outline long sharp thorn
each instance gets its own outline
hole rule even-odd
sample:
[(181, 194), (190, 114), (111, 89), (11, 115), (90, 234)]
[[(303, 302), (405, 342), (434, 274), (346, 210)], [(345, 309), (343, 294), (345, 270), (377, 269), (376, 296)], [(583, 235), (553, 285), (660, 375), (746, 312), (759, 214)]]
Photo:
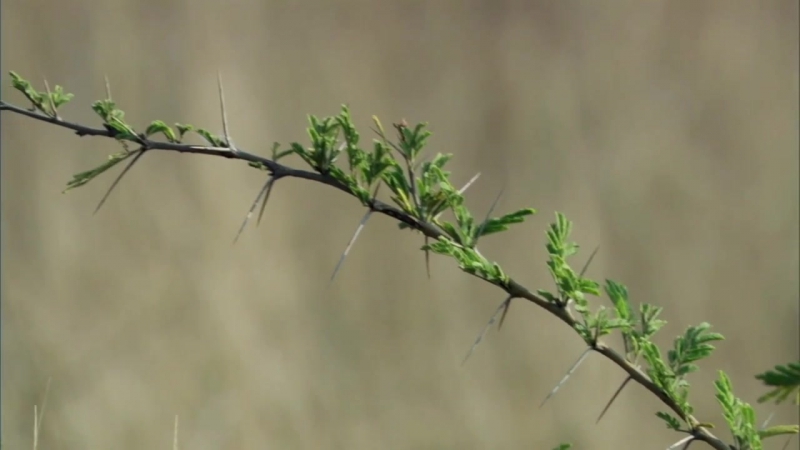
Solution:
[(607, 403), (598, 417), (596, 421), (596, 425), (601, 420), (609, 409), (612, 404), (627, 384), (631, 379), (630, 377), (627, 377), (615, 392), (611, 398)]
[(372, 198), (373, 202), (377, 199), (377, 195), (380, 191), (380, 188), (382, 184), (378, 183), (378, 185), (377, 183), (374, 192), (373, 190), (373, 194)]
[(488, 329), (489, 329), (505, 306), (510, 302), (513, 297), (509, 295), (498, 307), (490, 319), (476, 339), (466, 355), (462, 362), (462, 366), (464, 365), (476, 348), (480, 343), (483, 339)]
[(502, 195), (505, 189), (504, 186), (500, 191), (490, 207), (484, 220), (477, 232), (475, 238), (475, 245), (476, 245), (482, 234), (490, 218), (491, 214), (494, 210)]
[(593, 259), (597, 253), (599, 249), (599, 245), (598, 245), (591, 254), (582, 269), (579, 276), (583, 277)]
[[(430, 253), (428, 249), (426, 247), (425, 252), (425, 256), (426, 270), (428, 278), (429, 279), (431, 278), (430, 273)], [(428, 236), (425, 236), (424, 240), (424, 244), (427, 246), (429, 242), (429, 240)]]
[(252, 204), (235, 237), (233, 242), (236, 243), (242, 233), (253, 213), (260, 200), (263, 198), (270, 188), (274, 179), (271, 176), (259, 192), (256, 198)]
[(404, 157), (407, 167), (407, 174), (409, 181), (410, 193), (413, 200), (415, 206), (418, 211), (420, 207), (420, 202), (417, 193), (417, 182), (415, 174), (411, 162), (408, 157), (404, 155)]
[(373, 211), (369, 209), (360, 222), (356, 230), (344, 251), (341, 256), (332, 274), (330, 282), (333, 282), (334, 279), (341, 266), (356, 240), (359, 235), (365, 226), (366, 222), (370, 217)]
[[(430, 251), (427, 249), (424, 250), (425, 256), (426, 273), (429, 280), (431, 278), (430, 269)], [(427, 246), (429, 242), (429, 237), (425, 235), (424, 240), (424, 245)], [(381, 185), (379, 183), (376, 188), (375, 193), (373, 196), (373, 199), (377, 197), (377, 192)]]
[(275, 178), (270, 178), (267, 183), (265, 187), (266, 187), (266, 193), (262, 201), (262, 202), (257, 221), (257, 226), (260, 225), (264, 212), (274, 184)]
[(52, 94), (50, 90), (49, 85), (46, 78), (44, 78), (44, 83), (48, 97), (48, 102), (53, 114), (53, 117), (58, 120), (60, 120), (53, 98)]
[(479, 172), (478, 172), (457, 192), (460, 194), (462, 194), (480, 177), (481, 173)]
[(688, 436), (683, 438), (668, 447), (667, 450), (673, 450), (683, 445), (683, 450), (687, 449), (689, 445), (693, 442), (695, 438), (692, 434)]
[(145, 151), (143, 150), (138, 150), (136, 155), (117, 177), (111, 185), (103, 197), (98, 204), (96, 208), (93, 213), (93, 215), (97, 213), (106, 201), (112, 192), (119, 183), (123, 177), (141, 157)]
[(590, 347), (585, 350), (581, 356), (573, 365), (562, 379), (546, 397), (542, 402), (539, 407), (541, 408), (546, 402), (549, 398), (553, 396), (568, 379), (577, 368), (584, 360), (592, 349)]
[(230, 151), (235, 153), (237, 150), (232, 140), (229, 129), (225, 103), (225, 99), (223, 89), (221, 77), (221, 74), (218, 70), (218, 86), (222, 118), (223, 126), (223, 131), (226, 142)]
[(33, 450), (38, 450), (38, 435), (40, 427), (38, 421), (39, 413), (38, 415), (37, 409), (37, 405), (34, 405), (34, 413), (33, 446)]
[(501, 329), (504, 322), (506, 316), (510, 308), (511, 300), (504, 305), (504, 308), (502, 314), (498, 323), (498, 330), (500, 330)]
[(767, 418), (762, 424), (759, 430), (762, 430), (766, 428), (769, 423), (772, 419), (775, 414), (773, 410)]
[(41, 430), (42, 423), (47, 403), (50, 386), (52, 379), (53, 378), (49, 377), (46, 385), (42, 403), (42, 407), (38, 414), (37, 418), (36, 423), (37, 428), (35, 432), (38, 434)]
[(173, 445), (172, 449), (174, 450), (178, 450), (179, 446), (178, 445), (179, 440), (178, 440), (179, 418), (180, 417), (176, 414), (175, 416), (173, 434)]
[(782, 450), (786, 450), (786, 449), (791, 441), (793, 437), (794, 436), (790, 436), (787, 440), (783, 447), (782, 446)]
[[(459, 194), (463, 194), (480, 176), (481, 174), (482, 173), (478, 172), (460, 189), (458, 191)], [(438, 213), (434, 218), (434, 219), (438, 219), (441, 215), (443, 213)]]
[(107, 99), (110, 100), (112, 99), (110, 84), (110, 83), (109, 79), (107, 75), (104, 75), (105, 84)]

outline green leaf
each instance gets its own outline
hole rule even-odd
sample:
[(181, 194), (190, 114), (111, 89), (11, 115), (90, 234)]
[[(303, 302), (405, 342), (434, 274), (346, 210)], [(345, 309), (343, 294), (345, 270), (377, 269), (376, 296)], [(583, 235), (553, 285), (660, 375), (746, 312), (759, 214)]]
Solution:
[(125, 112), (117, 108), (115, 103), (110, 99), (102, 99), (104, 100), (95, 101), (92, 106), (93, 111), (101, 117), (107, 129), (114, 132), (114, 138), (121, 140), (139, 140), (134, 129), (124, 122)]
[(668, 428), (677, 431), (681, 431), (681, 422), (676, 418), (668, 413), (659, 411), (655, 415), (664, 421), (665, 421)]
[(683, 376), (689, 373), (697, 370), (697, 366), (691, 363), (698, 360), (709, 356), (715, 348), (709, 342), (721, 340), (725, 339), (720, 333), (707, 332), (711, 325), (706, 322), (704, 322), (697, 326), (689, 327), (683, 336), (676, 338), (674, 342), (674, 348), (668, 352), (668, 359), (677, 376)]
[(12, 79), (12, 87), (22, 93), (33, 105), (37, 109), (44, 112), (44, 99), (46, 98), (46, 94), (38, 91), (34, 89), (30, 82), (24, 79), (14, 72), (10, 70), (9, 74)]
[(179, 132), (179, 139), (182, 141), (185, 134), (189, 132), (194, 131), (194, 126), (189, 124), (185, 124), (175, 123), (175, 125)]
[(158, 120), (155, 120), (148, 126), (144, 135), (148, 137), (156, 133), (160, 133), (164, 134), (168, 141), (172, 143), (179, 142), (175, 134), (171, 128), (162, 121)]
[(667, 322), (657, 318), (663, 309), (664, 308), (644, 303), (640, 305), (640, 319), (642, 330), (640, 336), (645, 339), (652, 337), (655, 333), (661, 329)]
[(716, 397), (722, 408), (724, 417), (734, 438), (736, 447), (757, 450), (762, 449), (761, 439), (756, 424), (756, 420), (754, 411), (751, 406), (734, 396), (731, 381), (724, 371), (719, 371), (719, 378), (714, 383), (716, 391)]
[(65, 193), (70, 190), (84, 185), (101, 174), (117, 164), (136, 154), (138, 152), (126, 152), (128, 151), (115, 154), (109, 156), (107, 161), (96, 168), (73, 175), (73, 179), (68, 182), (67, 187), (62, 193)]
[(445, 221), (440, 221), (438, 224), (443, 230), (454, 242), (461, 243), (464, 241), (465, 237), (462, 232), (460, 228), (449, 222)]
[(432, 135), (430, 131), (425, 130), (427, 124), (421, 123), (415, 126), (413, 130), (404, 124), (395, 124), (399, 139), (399, 145), (397, 149), (401, 154), (405, 160), (413, 164), (416, 159), (426, 144), (427, 139)]
[(225, 141), (220, 137), (216, 135), (205, 129), (199, 128), (195, 132), (203, 138), (211, 147), (215, 147), (222, 148), (226, 147)]
[(462, 247), (450, 239), (444, 237), (436, 241), (423, 246), (421, 250), (429, 250), (439, 254), (453, 257), (458, 262), (459, 268), (466, 272), (483, 279), (491, 283), (504, 288), (508, 286), (509, 278), (498, 264), (489, 261), (472, 248)]
[(549, 254), (559, 256), (565, 259), (577, 252), (577, 245), (567, 241), (572, 229), (572, 223), (562, 214), (556, 211), (556, 222), (552, 224), (550, 228), (547, 232), (548, 242), (547, 247)]
[(308, 115), (309, 125), (307, 132), (312, 142), (312, 146), (308, 151), (308, 156), (307, 161), (312, 168), (322, 174), (327, 174), (337, 159), (342, 149), (337, 146), (337, 142), (340, 126), (333, 117), (327, 117), (320, 119), (313, 115)]
[(524, 222), (525, 217), (536, 213), (536, 210), (532, 208), (525, 208), (505, 215), (501, 217), (488, 219), (482, 229), (479, 237), (507, 230), (509, 225)]
[(410, 188), (404, 172), (402, 168), (396, 163), (392, 163), (383, 173), (382, 178), (384, 182), (390, 189), (394, 195), (391, 198), (396, 205), (402, 210), (408, 214), (415, 215), (415, 208), (411, 203)]
[(268, 170), (267, 166), (264, 163), (256, 161), (249, 161), (247, 166), (252, 167), (261, 170)]
[(70, 93), (65, 93), (62, 86), (56, 85), (53, 91), (50, 96), (55, 107), (58, 108), (63, 105), (67, 103), (74, 98), (74, 94)]
[(279, 151), (280, 144), (274, 141), (271, 153), (272, 153), (272, 159), (276, 162), (284, 157), (297, 152), (294, 148), (290, 148), (286, 150)]
[(578, 279), (578, 290), (582, 293), (589, 294), (597, 296), (600, 295), (600, 285), (595, 281), (589, 279), (583, 278)]
[[(112, 117), (112, 113), (116, 110), (116, 105), (112, 100), (108, 99), (104, 99), (93, 102), (91, 107), (96, 114), (101, 117), (104, 122), (108, 122), (108, 120)], [(120, 116), (124, 118), (124, 113), (120, 112)]]
[(778, 404), (784, 401), (795, 392), (795, 404), (800, 405), (800, 361), (781, 365), (777, 365), (772, 369), (756, 375), (756, 379), (760, 380), (767, 386), (775, 388), (763, 395), (757, 400), (760, 403), (773, 400)]
[(609, 279), (606, 279), (605, 291), (607, 295), (612, 302), (615, 308), (618, 317), (622, 319), (630, 319), (632, 315), (628, 294), (627, 286)]
[(540, 289), (536, 291), (538, 292), (537, 293), (549, 301), (549, 302), (555, 304), (557, 304), (561, 301), (555, 295), (545, 290)]
[(351, 172), (358, 170), (363, 170), (366, 160), (366, 153), (358, 147), (360, 136), (354, 125), (347, 105), (342, 105), (340, 114), (335, 119), (344, 136), (350, 169)]
[(371, 186), (382, 179), (383, 173), (389, 169), (393, 164), (397, 164), (391, 158), (389, 148), (378, 141), (375, 141), (373, 150), (370, 154), (365, 154), (366, 158), (366, 167), (362, 167), (362, 175), (368, 186)]

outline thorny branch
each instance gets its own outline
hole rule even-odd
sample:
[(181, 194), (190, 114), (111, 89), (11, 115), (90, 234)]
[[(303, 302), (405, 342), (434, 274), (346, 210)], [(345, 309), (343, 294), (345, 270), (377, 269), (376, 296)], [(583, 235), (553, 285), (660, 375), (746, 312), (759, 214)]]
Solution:
[[(137, 141), (142, 147), (142, 151), (160, 150), (220, 157), (252, 163), (259, 163), (266, 167), (275, 181), (284, 178), (298, 178), (325, 184), (351, 195), (355, 195), (350, 189), (329, 175), (291, 168), (275, 161), (238, 149), (175, 143), (151, 140), (140, 135)], [(691, 435), (693, 439), (705, 442), (717, 450), (732, 450), (729, 446), (713, 434), (693, 416), (684, 414), (678, 404), (660, 388), (641, 370), (603, 342), (597, 341), (590, 349), (604, 356), (626, 372), (631, 379), (652, 393), (677, 415), (691, 425)], [(564, 305), (553, 304), (539, 294), (533, 292), (513, 279), (509, 279), (505, 286), (494, 283), (505, 291), (509, 298), (520, 298), (525, 299), (548, 311), (573, 329), (577, 322), (571, 311)], [(96, 136), (114, 138), (117, 132), (104, 128), (94, 128), (63, 120), (59, 116), (53, 117), (0, 101), (0, 111), (7, 111), (72, 130), (79, 136)], [(366, 205), (372, 212), (382, 214), (393, 218), (424, 234), (427, 238), (439, 240), (446, 234), (433, 224), (417, 219), (399, 209), (372, 197)]]

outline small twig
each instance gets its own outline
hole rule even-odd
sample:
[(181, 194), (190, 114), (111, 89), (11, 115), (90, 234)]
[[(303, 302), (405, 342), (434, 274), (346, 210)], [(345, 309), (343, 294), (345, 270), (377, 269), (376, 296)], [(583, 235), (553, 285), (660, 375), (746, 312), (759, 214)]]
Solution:
[(549, 398), (553, 396), (568, 379), (577, 368), (584, 360), (592, 349), (591, 346), (585, 350), (577, 361), (573, 365), (562, 379), (553, 389), (546, 397), (539, 406), (541, 408), (546, 402)]

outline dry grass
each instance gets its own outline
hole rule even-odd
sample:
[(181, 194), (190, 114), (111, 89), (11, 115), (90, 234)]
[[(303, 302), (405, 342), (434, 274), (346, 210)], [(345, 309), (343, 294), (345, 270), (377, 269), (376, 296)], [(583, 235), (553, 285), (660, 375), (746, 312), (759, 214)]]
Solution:
[[(465, 182), (478, 170), (483, 175), (470, 190), (470, 207), (484, 211), (505, 185), (498, 212), (533, 205), (542, 215), (503, 236), (487, 239), (483, 251), (528, 286), (547, 287), (543, 231), (557, 209), (573, 220), (585, 253), (601, 245), (589, 275), (620, 280), (629, 286), (634, 300), (664, 305), (668, 324), (661, 339), (665, 344), (687, 326), (707, 319), (728, 339), (692, 379), (699, 419), (720, 422), (710, 383), (719, 367), (730, 373), (738, 394), (753, 401), (763, 391), (752, 375), (798, 353), (798, 9), (797, 2), (615, 2), (593, 7), (590, 2), (313, 2), (291, 7), (278, 2), (134, 1), (56, 3), (30, 0), (3, 4), (3, 68), (66, 86), (77, 98), (61, 114), (81, 122), (96, 123), (88, 104), (103, 95), (103, 75), (109, 75), (115, 98), (136, 126), (157, 119), (207, 125), (220, 133), (216, 76), (222, 70), (231, 129), (238, 146), (266, 154), (273, 141), (304, 140), (305, 113), (332, 114), (346, 101), (364, 130), (372, 113), (389, 120), (429, 121), (434, 132), (429, 151), (454, 152), (455, 183)], [(458, 272), (450, 261), (434, 257), (428, 281), (418, 238), (382, 218), (371, 220), (332, 285), (328, 277), (363, 212), (355, 201), (329, 189), (294, 180), (276, 185), (261, 228), (247, 229), (235, 246), (230, 245), (243, 215), (265, 179), (258, 172), (228, 161), (167, 154), (145, 155), (96, 217), (90, 215), (112, 175), (64, 196), (59, 194), (72, 174), (93, 166), (116, 148), (104, 140), (79, 139), (57, 128), (2, 114), (2, 412), (3, 446), (15, 448), (31, 446), (31, 406), (39, 403), (49, 377), (53, 380), (37, 446), (44, 449), (156, 448), (174, 442), (179, 414), (181, 448), (546, 448), (568, 438), (582, 448), (663, 448), (678, 438), (652, 416), (659, 404), (639, 389), (627, 389), (598, 426), (593, 421), (624, 376), (612, 364), (592, 357), (542, 410), (537, 405), (584, 348), (572, 332), (531, 306), (514, 305), (501, 334), (492, 332), (464, 368), (459, 363), (477, 331), (500, 300), (498, 291)], [(777, 410), (773, 423), (797, 422), (789, 407)], [(14, 96), (4, 76), (2, 98)]]

